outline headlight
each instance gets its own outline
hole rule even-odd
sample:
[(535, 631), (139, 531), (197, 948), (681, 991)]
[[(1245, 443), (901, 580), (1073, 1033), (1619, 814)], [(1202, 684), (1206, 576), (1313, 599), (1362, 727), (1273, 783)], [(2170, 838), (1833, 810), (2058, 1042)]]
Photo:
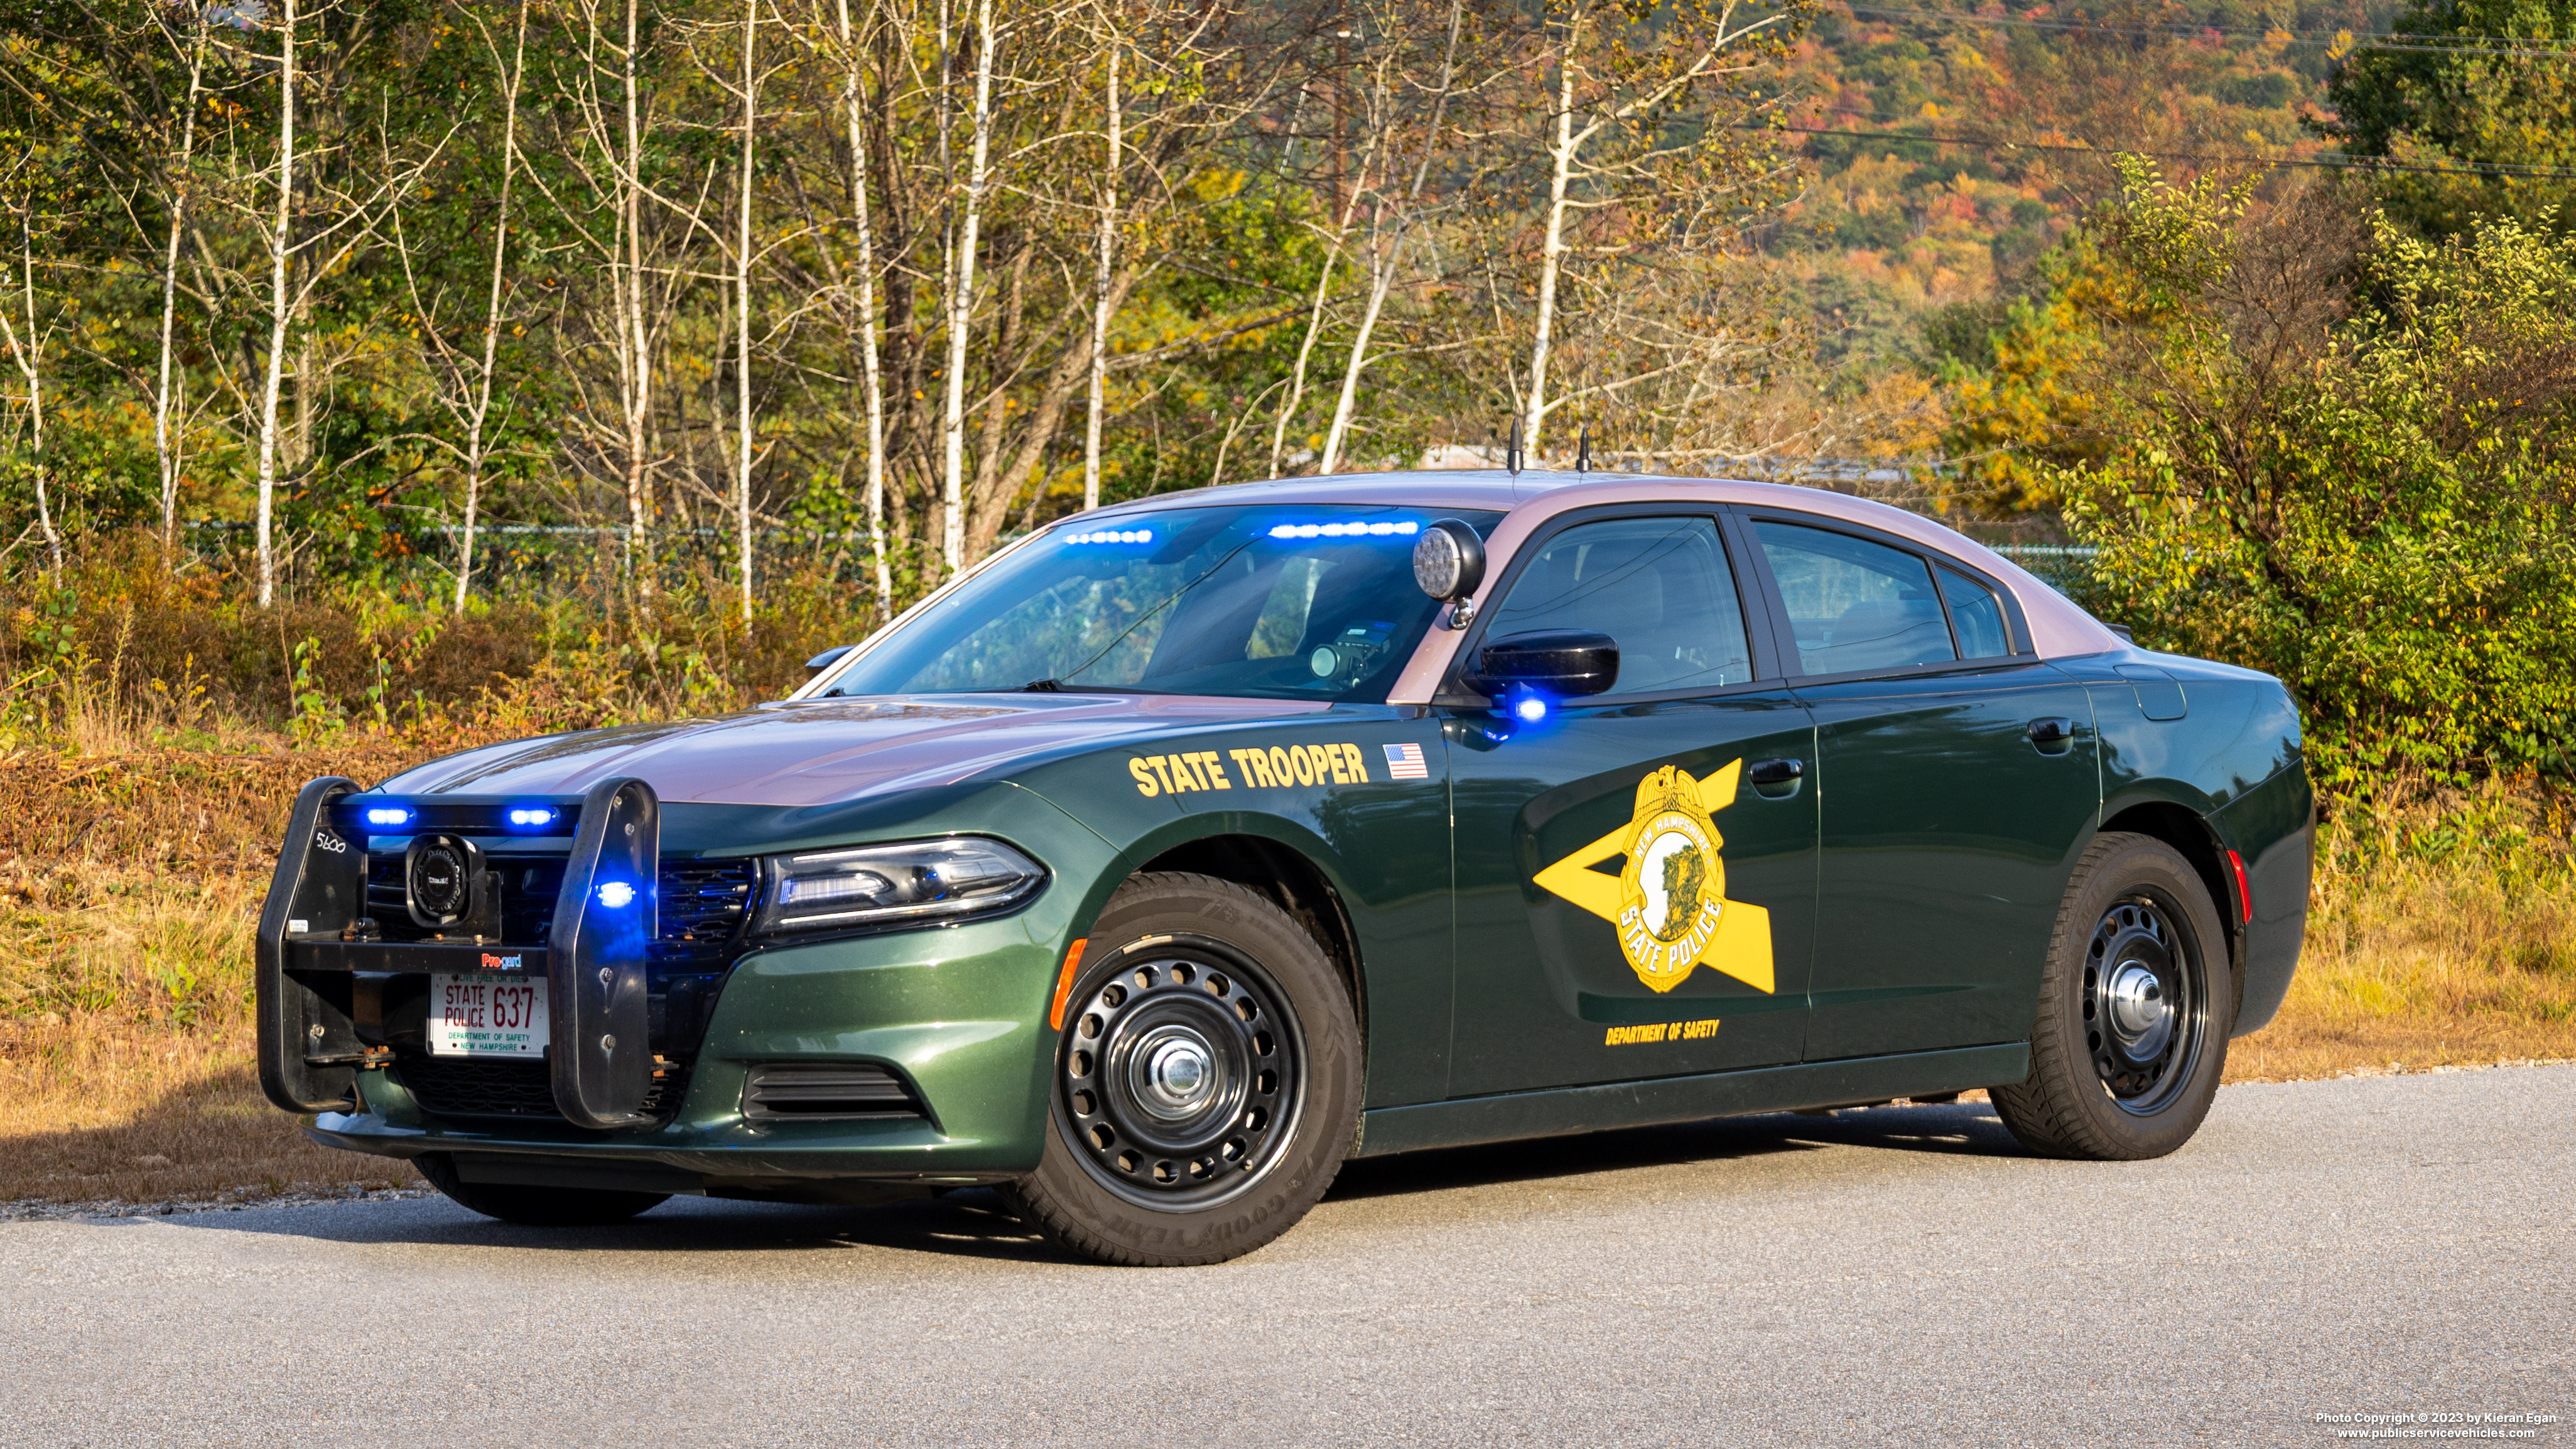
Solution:
[(753, 926), (756, 933), (769, 934), (935, 920), (1008, 908), (1032, 896), (1045, 879), (1045, 869), (1010, 847), (987, 838), (955, 838), (768, 857), (769, 886)]

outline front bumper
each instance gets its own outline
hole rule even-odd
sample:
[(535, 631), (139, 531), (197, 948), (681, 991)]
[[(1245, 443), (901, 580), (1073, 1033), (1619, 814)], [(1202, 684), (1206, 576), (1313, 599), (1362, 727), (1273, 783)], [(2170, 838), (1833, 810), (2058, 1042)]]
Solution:
[[(1068, 931), (1064, 902), (1077, 893), (1060, 886), (1012, 917), (951, 927), (763, 950), (743, 957), (726, 980), (678, 1107), (665, 1121), (591, 1131), (559, 1119), (437, 1117), (423, 1110), (393, 1070), (358, 1072), (359, 1112), (321, 1112), (306, 1130), (324, 1145), (398, 1158), (448, 1152), (477, 1165), (470, 1178), (752, 1196), (836, 1196), (827, 1185), (855, 1181), (934, 1185), (999, 1181), (1035, 1168), (1042, 1149), (1052, 1032), (1044, 1018)], [(853, 1063), (882, 1065), (911, 1085), (924, 1114), (900, 1119), (752, 1121), (744, 1113), (744, 1088), (754, 1064)]]

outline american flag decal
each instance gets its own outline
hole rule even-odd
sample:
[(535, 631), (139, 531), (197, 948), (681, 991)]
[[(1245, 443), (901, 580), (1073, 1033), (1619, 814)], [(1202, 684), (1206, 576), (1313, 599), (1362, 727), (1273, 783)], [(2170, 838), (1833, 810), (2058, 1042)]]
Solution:
[(1421, 746), (1414, 743), (1382, 745), (1388, 763), (1391, 778), (1395, 780), (1423, 780), (1429, 777)]

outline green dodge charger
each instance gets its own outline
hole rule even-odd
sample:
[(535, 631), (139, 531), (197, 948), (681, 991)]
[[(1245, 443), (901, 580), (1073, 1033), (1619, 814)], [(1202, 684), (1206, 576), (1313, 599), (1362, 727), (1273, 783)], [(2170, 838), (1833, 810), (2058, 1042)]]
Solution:
[(859, 645), (825, 656), (794, 697), (733, 716), (576, 733), (459, 752), (380, 783), (316, 779), (298, 797), (257, 938), (262, 1085), (323, 1144), (409, 1160), (458, 1204), (515, 1223), (612, 1222), (679, 1194), (852, 1204), (985, 1184), (1063, 1248), (1109, 1263), (1197, 1265), (1250, 1252), (1299, 1221), (1349, 1157), (1748, 1113), (1990, 1093), (2003, 1122), (2036, 1153), (2107, 1161), (2174, 1151), (2210, 1106), (2229, 1042), (2275, 1014), (2302, 946), (2313, 812), (2293, 700), (2270, 676), (2136, 648), (2006, 559), (1920, 516), (1811, 489), (1621, 475), (1414, 472), (1233, 485), (1087, 512), (1007, 546)]

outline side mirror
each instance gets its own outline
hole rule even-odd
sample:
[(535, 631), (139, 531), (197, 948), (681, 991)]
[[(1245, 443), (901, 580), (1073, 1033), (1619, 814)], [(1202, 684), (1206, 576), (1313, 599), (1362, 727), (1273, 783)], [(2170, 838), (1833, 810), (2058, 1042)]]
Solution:
[(833, 665), (854, 649), (855, 645), (844, 644), (830, 648), (809, 659), (804, 666), (810, 675), (817, 674)]
[(1599, 694), (1614, 686), (1619, 669), (1619, 649), (1613, 637), (1592, 631), (1548, 630), (1518, 634), (1487, 642), (1479, 652), (1475, 676), (1466, 682), (1487, 693), (1505, 696), (1515, 713), (1523, 713), (1520, 701), (1533, 698), (1542, 701), (1532, 719), (1545, 715), (1544, 701)]
[(1487, 564), (1482, 543), (1468, 523), (1448, 518), (1429, 524), (1413, 549), (1412, 568), (1417, 584), (1428, 597), (1445, 602), (1466, 599), (1482, 582)]

